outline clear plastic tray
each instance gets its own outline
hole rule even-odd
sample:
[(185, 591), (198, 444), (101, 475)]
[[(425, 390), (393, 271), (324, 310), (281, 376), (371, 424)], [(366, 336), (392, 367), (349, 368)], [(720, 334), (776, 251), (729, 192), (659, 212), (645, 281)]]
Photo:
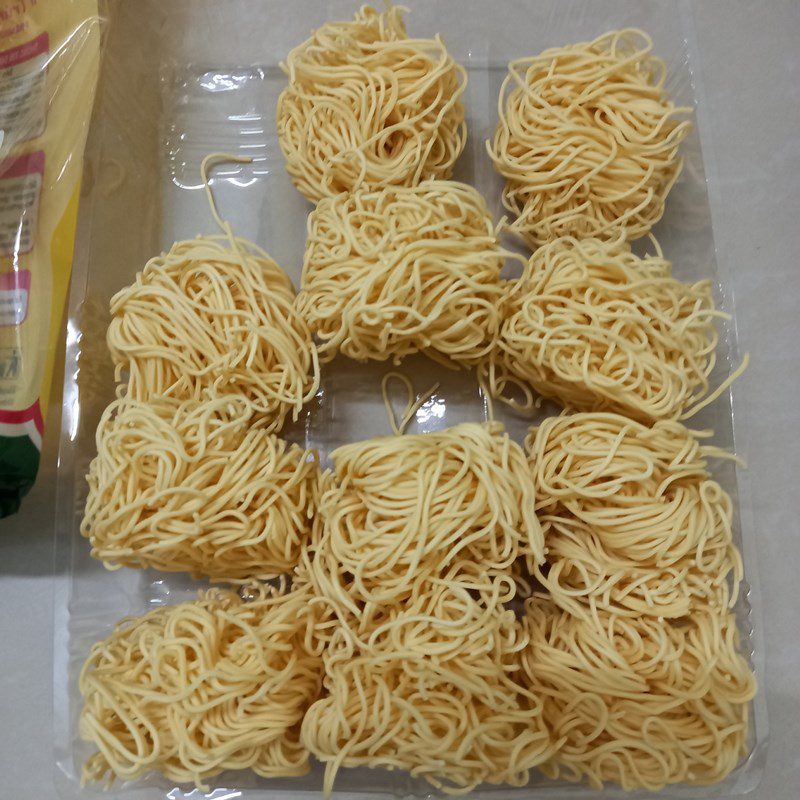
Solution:
[[(350, 19), (358, 2), (219, 0), (112, 1), (100, 92), (88, 148), (69, 316), (57, 504), (58, 568), (55, 633), (54, 710), (57, 781), (64, 798), (86, 797), (100, 790), (79, 788), (80, 767), (91, 749), (76, 737), (81, 702), (76, 677), (92, 643), (108, 634), (119, 618), (194, 597), (199, 585), (183, 576), (125, 569), (110, 573), (92, 558), (78, 530), (86, 491), (84, 476), (95, 452), (94, 433), (100, 413), (114, 395), (112, 372), (104, 341), (108, 301), (150, 257), (176, 240), (215, 231), (199, 178), (200, 159), (210, 151), (224, 151), (252, 155), (252, 165), (222, 165), (213, 172), (213, 188), (222, 213), (240, 234), (266, 247), (298, 285), (309, 205), (291, 185), (275, 135), (275, 106), (285, 80), (278, 66), (289, 50), (327, 19)], [(492, 168), (483, 144), (495, 126), (498, 91), (509, 60), (559, 44), (590, 39), (611, 28), (640, 27), (652, 34), (655, 52), (668, 63), (668, 89), (678, 104), (696, 107), (695, 128), (681, 147), (686, 164), (655, 233), (681, 280), (712, 279), (721, 308), (734, 311), (724, 267), (716, 263), (707, 180), (712, 159), (702, 151), (704, 98), (689, 4), (679, 2), (610, 0), (569, 2), (417, 0), (406, 18), (411, 35), (428, 36), (441, 31), (451, 52), (469, 71), (466, 106), (470, 139), (454, 176), (480, 188), (499, 218), (501, 181)], [(339, 443), (389, 433), (379, 385), (389, 364), (361, 366), (340, 359), (325, 368), (320, 395), (285, 435), (319, 449), (323, 460)], [(745, 581), (737, 610), (744, 645), (760, 682), (764, 682), (753, 525), (746, 473), (727, 462), (714, 464), (715, 474), (734, 499), (736, 537), (745, 559)], [(487, 416), (486, 404), (471, 373), (447, 371), (419, 356), (403, 365), (419, 392), (439, 380), (441, 389), (419, 410), (410, 430), (428, 431)], [(152, 777), (116, 789), (121, 798), (319, 797), (322, 768), (317, 764), (303, 779), (266, 781), (248, 773), (225, 774), (211, 782), (217, 788), (208, 795)], [(723, 784), (706, 788), (672, 786), (658, 795), (665, 798), (724, 797), (745, 793), (757, 785), (764, 765), (767, 730), (764, 691), (753, 702), (750, 754)], [(431, 787), (402, 773), (362, 769), (340, 771), (335, 796), (416, 797), (432, 795)], [(746, 425), (736, 404), (736, 386), (692, 422), (695, 427), (713, 427), (716, 442), (746, 458)], [(494, 787), (477, 789), (473, 797), (636, 797), (611, 786), (599, 794), (585, 787), (553, 783), (536, 774), (527, 788)], [(720, 382), (740, 359), (734, 322), (725, 323), (713, 382)], [(496, 414), (519, 441), (531, 422), (496, 404)]]

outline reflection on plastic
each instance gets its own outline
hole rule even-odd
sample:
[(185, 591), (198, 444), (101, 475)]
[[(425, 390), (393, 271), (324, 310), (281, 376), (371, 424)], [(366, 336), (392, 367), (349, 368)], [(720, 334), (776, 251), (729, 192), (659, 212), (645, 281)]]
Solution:
[(182, 189), (204, 188), (197, 178), (202, 160), (210, 151), (222, 151), (251, 158), (253, 162), (245, 168), (240, 165), (222, 164), (215, 171), (216, 178), (237, 178), (237, 185), (250, 186), (261, 176), (269, 174), (268, 146), (271, 135), (267, 131), (267, 114), (258, 106), (266, 75), (259, 67), (248, 70), (207, 71), (197, 74), (190, 70), (175, 82), (169, 100), (175, 107), (176, 113), (170, 121), (167, 137), (171, 177), (176, 186)]
[(237, 790), (230, 790), (223, 788), (215, 789), (207, 793), (196, 789), (184, 793), (180, 788), (177, 787), (166, 793), (166, 797), (170, 800), (233, 800), (242, 796), (242, 792)]
[(421, 429), (428, 431), (434, 429), (435, 421), (441, 421), (445, 419), (446, 405), (443, 398), (434, 395), (419, 408), (416, 413), (416, 420)]

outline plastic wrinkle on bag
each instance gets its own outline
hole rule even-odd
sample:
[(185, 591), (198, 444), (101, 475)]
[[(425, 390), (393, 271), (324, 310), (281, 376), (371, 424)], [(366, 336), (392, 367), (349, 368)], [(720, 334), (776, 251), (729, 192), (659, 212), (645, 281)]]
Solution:
[(47, 405), (72, 262), (83, 155), (99, 67), (100, 25), (96, 0), (17, 0), (0, 5), (0, 517), (14, 513), (34, 482), (38, 468)]

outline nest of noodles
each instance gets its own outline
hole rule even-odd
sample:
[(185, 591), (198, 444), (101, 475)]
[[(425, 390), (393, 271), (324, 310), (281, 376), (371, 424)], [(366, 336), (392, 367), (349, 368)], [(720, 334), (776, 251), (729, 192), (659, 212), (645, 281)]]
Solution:
[(399, 437), (381, 437), (344, 446), (331, 453), (335, 469), (324, 476), (317, 511), (309, 576), (317, 593), (340, 608), (360, 615), (363, 603), (390, 604), (406, 601), (427, 590), (427, 583), (444, 575), (471, 588), (492, 584), (493, 578), (504, 578), (519, 555), (528, 555), (536, 564), (544, 559), (544, 543), (534, 511), (535, 501), (531, 473), (522, 449), (505, 433), (500, 423), (466, 423), (439, 432)]
[(422, 351), (445, 364), (476, 365), (489, 356), (500, 327), (503, 289), (500, 273), (508, 253), (499, 246), (491, 215), (482, 196), (473, 188), (457, 182), (427, 181), (416, 187), (363, 191), (323, 199), (310, 214), (301, 288), (297, 301), (297, 309), (317, 338), (321, 360), (331, 360), (338, 352), (358, 361), (391, 359), (397, 364), (404, 356)]
[(547, 545), (546, 563), (529, 563), (529, 569), (556, 604), (578, 617), (590, 617), (599, 609), (632, 618), (643, 616), (679, 618), (698, 613), (724, 614), (735, 603), (742, 574), (742, 559), (732, 540), (732, 504), (729, 496), (709, 475), (707, 458), (722, 455), (718, 448), (702, 445), (698, 435), (677, 422), (661, 421), (649, 427), (615, 414), (584, 413), (546, 419), (538, 428), (532, 428), (525, 442), (533, 470), (537, 509)]
[(85, 763), (83, 780), (131, 780), (155, 769), (174, 782), (194, 784), (202, 791), (211, 791), (203, 782), (227, 769), (250, 769), (264, 777), (305, 775), (309, 768), (308, 750), (300, 743), (300, 724), (307, 709), (320, 693), (322, 664), (319, 643), (314, 635), (315, 615), (306, 592), (255, 588), (252, 599), (244, 601), (233, 591), (213, 590), (201, 594), (196, 601), (158, 608), (142, 617), (123, 620), (108, 638), (94, 645), (80, 675), (80, 689), (85, 701), (79, 724), (80, 737), (97, 745), (98, 752)]
[(714, 320), (727, 316), (715, 309), (710, 281), (684, 284), (671, 276), (671, 264), (659, 255), (638, 258), (625, 243), (566, 237), (552, 242), (533, 253), (519, 281), (509, 283), (500, 335), (490, 363), (486, 363), (491, 394), (514, 404), (513, 392), (522, 392), (525, 406), (532, 406), (534, 399), (531, 389), (574, 410), (611, 410), (642, 421), (677, 418), (709, 391), (708, 378), (716, 364), (715, 349), (719, 338)]
[(318, 359), (310, 331), (294, 309), (294, 290), (286, 273), (260, 248), (246, 240), (225, 236), (206, 236), (173, 244), (169, 252), (150, 260), (131, 285), (118, 292), (111, 300), (111, 320), (106, 339), (120, 379), (127, 372), (127, 395), (144, 402), (165, 395), (179, 399), (199, 399), (207, 395), (245, 394), (260, 418), (259, 425), (278, 432), (289, 415), (296, 420), (304, 404), (315, 395), (319, 385)]
[(412, 186), (427, 178), (448, 179), (467, 139), (464, 109), (460, 99), (466, 84), (466, 71), (452, 59), (439, 35), (432, 39), (409, 39), (398, 6), (391, 6), (381, 13), (364, 5), (351, 22), (329, 22), (318, 28), (308, 40), (292, 50), (282, 66), (289, 84), (279, 97), (277, 111), (278, 138), (289, 174), (298, 190), (312, 202), (361, 187)]
[(162, 398), (145, 403), (125, 396), (111, 404), (104, 413), (96, 433), (97, 453), (87, 475), (89, 490), (80, 532), (91, 541), (92, 555), (110, 568), (129, 567), (149, 568), (228, 580), (272, 577), (289, 571), (298, 561), (302, 549), (310, 537), (318, 489), (319, 469), (316, 455), (261, 429), (249, 427), (255, 415), (249, 400), (238, 394), (201, 402)]
[(630, 240), (646, 235), (663, 214), (665, 201), (683, 166), (677, 149), (690, 130), (691, 122), (675, 118), (692, 110), (675, 106), (668, 98), (664, 86), (666, 71), (664, 63), (650, 54), (652, 43), (646, 33), (634, 29), (609, 32), (590, 42), (549, 49), (536, 56), (512, 61), (498, 100), (499, 121), (492, 141), (486, 144), (497, 171), (507, 179), (502, 202), (516, 217), (509, 229), (522, 236), (533, 248), (561, 236), (616, 238), (620, 233)]
[(351, 627), (342, 623), (335, 629), (324, 655), (326, 695), (311, 706), (302, 724), (302, 741), (314, 756), (326, 764), (324, 792), (330, 794), (339, 767), (369, 766), (408, 770), (414, 777), (422, 777), (447, 794), (465, 794), (481, 783), (526, 785), (529, 770), (553, 754), (551, 739), (541, 722), (541, 700), (519, 684), (519, 652), (528, 642), (511, 611), (503, 611), (501, 605), (486, 606), (473, 598), (468, 590), (443, 580), (431, 581), (411, 603), (375, 605)]
[(521, 654), (524, 686), (541, 701), (544, 723), (559, 746), (553, 757), (539, 767), (548, 777), (576, 782), (584, 778), (597, 790), (607, 782), (619, 783), (625, 790), (640, 788), (655, 791), (675, 782), (708, 785), (721, 781), (746, 753), (749, 703), (756, 691), (755, 680), (746, 660), (739, 654), (736, 621), (732, 614), (693, 614), (675, 623), (645, 616), (632, 618), (602, 611), (583, 619), (553, 606), (547, 598), (535, 597), (527, 601), (523, 626), (529, 642)]

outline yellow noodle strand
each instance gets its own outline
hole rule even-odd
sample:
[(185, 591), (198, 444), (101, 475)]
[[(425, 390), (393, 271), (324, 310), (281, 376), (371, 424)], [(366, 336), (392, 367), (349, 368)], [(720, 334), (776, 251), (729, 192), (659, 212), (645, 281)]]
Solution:
[(749, 353), (745, 353), (741, 363), (719, 386), (708, 395), (700, 400), (688, 409), (681, 415), (681, 419), (688, 419), (695, 415), (704, 408), (711, 404), (727, 391), (734, 382), (745, 372), (749, 365)]
[[(381, 385), (384, 404), (391, 429), (395, 435), (402, 435), (418, 410), (438, 389), (440, 384), (438, 382), (421, 395), (415, 399), (415, 391), (409, 378), (400, 372), (389, 372), (384, 375)], [(403, 414), (398, 424), (392, 407), (388, 389), (391, 379), (400, 380), (406, 389), (407, 393), (407, 400)]]

